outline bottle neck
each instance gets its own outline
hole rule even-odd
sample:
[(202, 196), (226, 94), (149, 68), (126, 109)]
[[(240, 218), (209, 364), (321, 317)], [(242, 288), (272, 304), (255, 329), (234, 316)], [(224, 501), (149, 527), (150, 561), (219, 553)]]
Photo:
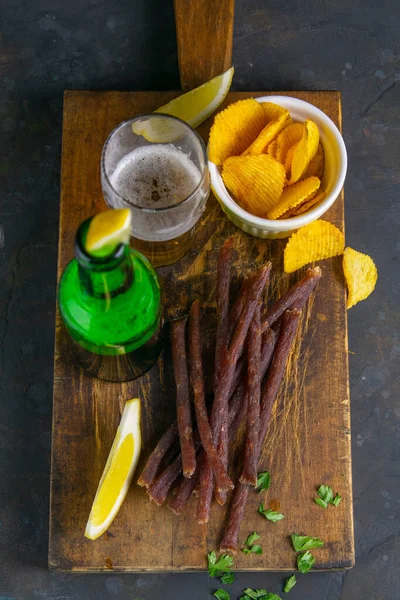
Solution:
[(134, 271), (129, 248), (123, 244), (118, 245), (110, 255), (102, 257), (95, 257), (90, 255), (86, 252), (84, 243), (88, 226), (90, 221), (86, 221), (78, 230), (76, 238), (75, 253), (78, 264), (79, 277), (82, 293), (96, 299), (108, 301), (126, 291), (132, 286), (134, 278)]

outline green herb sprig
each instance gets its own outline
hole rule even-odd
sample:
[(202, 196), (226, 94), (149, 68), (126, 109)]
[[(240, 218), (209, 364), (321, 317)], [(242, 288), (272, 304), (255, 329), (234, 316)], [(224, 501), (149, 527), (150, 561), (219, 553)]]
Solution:
[(315, 562), (315, 557), (311, 554), (309, 550), (307, 550), (307, 551), (298, 555), (297, 560), (297, 564), (298, 568), (302, 573), (306, 573), (307, 572), (311, 569)]
[(222, 589), (217, 589), (213, 594), (214, 597), (218, 599), (216, 600), (230, 600), (231, 597), (229, 593), (226, 591)]
[(258, 512), (263, 515), (266, 519), (272, 522), (276, 522), (281, 520), (285, 518), (283, 514), (280, 513), (271, 509), (265, 509), (265, 508), (262, 502), (260, 504), (258, 508)]
[(257, 544), (253, 543), (261, 538), (260, 537), (256, 532), (251, 533), (244, 542), (243, 546), (242, 551), (245, 554), (251, 554), (251, 553), (259, 555), (263, 553), (262, 546)]
[[(218, 559), (214, 550), (207, 555), (208, 563), (208, 572), (211, 577), (224, 577), (225, 574), (233, 575), (230, 570), (233, 565), (233, 557), (227, 554), (222, 554)], [(228, 583), (226, 580), (222, 583)], [(228, 582), (234, 581), (233, 580)]]
[(326, 486), (322, 484), (319, 487), (317, 491), (318, 497), (314, 499), (315, 503), (326, 509), (330, 503), (336, 507), (340, 504), (342, 498), (338, 492), (334, 498), (333, 495), (332, 486)]
[(300, 552), (308, 550), (315, 548), (319, 548), (323, 546), (324, 542), (320, 538), (307, 536), (303, 536), (295, 534), (291, 535), (291, 539), (293, 547), (296, 552)]
[(257, 483), (255, 487), (259, 494), (260, 493), (269, 489), (271, 482), (271, 478), (270, 474), (267, 470), (266, 472), (262, 472), (258, 473), (257, 479)]
[(295, 586), (297, 582), (296, 580), (296, 576), (294, 573), (293, 575), (286, 579), (283, 591), (286, 593), (289, 593), (291, 589)]

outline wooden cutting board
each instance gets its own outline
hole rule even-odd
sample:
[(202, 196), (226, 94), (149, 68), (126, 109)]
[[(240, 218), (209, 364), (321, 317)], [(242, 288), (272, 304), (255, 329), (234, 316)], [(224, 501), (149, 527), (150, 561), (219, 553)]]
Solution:
[[(254, 530), (259, 532), (265, 552), (261, 556), (239, 553), (235, 560), (235, 570), (294, 570), (295, 558), (288, 535), (298, 533), (322, 537), (326, 547), (315, 551), (316, 569), (348, 568), (354, 564), (347, 331), (344, 284), (340, 258), (320, 262), (324, 274), (314, 301), (304, 316), (285, 387), (281, 391), (269, 432), (262, 466), (272, 472), (272, 485), (266, 497), (251, 492), (240, 536), (243, 540)], [(150, 372), (137, 381), (122, 384), (108, 383), (85, 376), (70, 355), (67, 336), (57, 314), (55, 356), (49, 566), (54, 569), (85, 571), (113, 569), (123, 571), (168, 571), (206, 569), (206, 552), (217, 547), (227, 509), (214, 505), (208, 526), (199, 525), (194, 521), (195, 497), (180, 517), (174, 516), (167, 507), (158, 507), (149, 501), (147, 494), (134, 483), (108, 534), (93, 542), (84, 538), (84, 530), (96, 489), (118, 425), (124, 402), (138, 395), (143, 403), (143, 444), (142, 465), (160, 435), (175, 416), (174, 391), (168, 347)], [(62, 157), (62, 172), (58, 277), (73, 256), (74, 235), (80, 223), (91, 215), (106, 208), (101, 192), (99, 166), (102, 146), (110, 131), (121, 121), (137, 114), (150, 112), (181, 92), (71, 92), (65, 93)], [(273, 266), (271, 294), (276, 297), (303, 274), (283, 275), (282, 257), (285, 240), (259, 240), (241, 232), (227, 220), (215, 199), (211, 195), (206, 213), (198, 228), (192, 249), (179, 263), (158, 270), (163, 288), (164, 317), (183, 312), (196, 297), (202, 299), (212, 312), (215, 298), (215, 277), (217, 253), (226, 237), (234, 234), (236, 251), (235, 277), (271, 259)], [(315, 104), (341, 128), (340, 96), (338, 92), (290, 92), (294, 96)], [(338, 508), (322, 509), (313, 502), (316, 488), (321, 483), (329, 484), (344, 498)], [(286, 519), (276, 524), (266, 521), (256, 512), (260, 501), (278, 503)], [(324, 217), (342, 229), (344, 203), (342, 194)], [(266, 93), (231, 92), (225, 103)], [(198, 129), (207, 141), (210, 119)]]

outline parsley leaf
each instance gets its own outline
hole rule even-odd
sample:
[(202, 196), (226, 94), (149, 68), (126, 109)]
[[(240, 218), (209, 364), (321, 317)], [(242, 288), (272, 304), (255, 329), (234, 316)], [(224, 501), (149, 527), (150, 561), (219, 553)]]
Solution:
[(260, 539), (260, 535), (257, 534), (257, 532), (254, 532), (248, 536), (244, 543), (244, 545), (249, 546), (251, 546), (255, 541)]
[(263, 600), (267, 597), (267, 593), (266, 589), (262, 589), (254, 590), (247, 588), (244, 592), (245, 596), (242, 597), (241, 600), (259, 600), (257, 599)]
[(317, 491), (319, 497), (314, 499), (316, 503), (326, 509), (329, 504), (333, 504), (336, 508), (340, 503), (342, 498), (338, 492), (334, 499), (332, 489), (330, 486), (321, 485)]
[(307, 551), (303, 553), (298, 555), (297, 560), (297, 565), (299, 570), (303, 573), (305, 573), (309, 571), (312, 567), (315, 562), (315, 559), (308, 549)]
[(229, 584), (233, 583), (235, 575), (231, 572), (227, 572), (220, 577), (221, 582), (224, 584)]
[(319, 497), (328, 504), (332, 501), (333, 497), (332, 487), (328, 486), (322, 485), (318, 488), (317, 492)]
[(244, 546), (241, 551), (245, 554), (252, 554), (250, 553), (258, 554), (262, 554), (263, 552), (261, 545), (255, 544), (253, 543), (257, 540), (261, 538), (260, 537), (256, 532), (254, 532), (248, 536), (244, 543)]
[(284, 515), (278, 512), (271, 509), (265, 509), (263, 503), (260, 503), (258, 510), (258, 512), (264, 516), (267, 520), (274, 522), (280, 521), (280, 520), (284, 519)]
[(244, 595), (239, 600), (282, 600), (279, 596), (271, 592), (267, 592), (266, 589), (260, 589), (254, 590), (248, 588), (248, 589), (244, 590)]
[(231, 598), (229, 593), (222, 589), (218, 589), (217, 591), (213, 593), (213, 596), (219, 600), (230, 600), (230, 598)]
[(255, 489), (260, 493), (269, 489), (271, 482), (271, 478), (270, 474), (267, 470), (266, 472), (262, 472), (258, 473), (257, 479), (257, 483)]
[(328, 504), (327, 502), (322, 499), (318, 497), (319, 498), (314, 498), (315, 503), (324, 508), (325, 509), (327, 508)]
[(233, 565), (233, 559), (231, 555), (225, 554), (222, 555), (217, 559), (215, 551), (211, 551), (207, 556), (208, 560), (208, 571), (210, 576), (213, 577), (219, 576), (221, 573), (228, 572)]
[(315, 548), (319, 548), (323, 546), (324, 542), (320, 538), (316, 538), (308, 536), (303, 536), (295, 534), (291, 535), (291, 539), (294, 550), (297, 552), (308, 550)]
[(296, 577), (297, 576), (293, 575), (292, 576), (286, 579), (285, 584), (283, 591), (286, 593), (288, 593), (296, 584)]

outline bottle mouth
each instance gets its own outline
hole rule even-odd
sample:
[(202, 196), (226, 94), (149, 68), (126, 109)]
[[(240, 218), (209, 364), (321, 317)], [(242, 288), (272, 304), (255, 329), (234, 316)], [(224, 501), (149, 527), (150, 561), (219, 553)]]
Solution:
[(83, 222), (78, 229), (75, 239), (75, 256), (78, 262), (83, 267), (95, 271), (108, 271), (113, 269), (121, 263), (125, 257), (126, 245), (121, 243), (116, 246), (111, 253), (103, 256), (95, 256), (87, 252), (85, 245), (86, 237), (92, 217)]

